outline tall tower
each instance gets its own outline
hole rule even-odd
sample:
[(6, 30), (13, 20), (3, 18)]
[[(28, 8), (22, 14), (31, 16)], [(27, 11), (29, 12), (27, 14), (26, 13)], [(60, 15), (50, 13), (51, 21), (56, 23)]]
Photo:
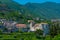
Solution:
[(30, 26), (30, 31), (35, 31), (34, 28), (35, 22), (32, 20), (28, 20), (29, 24), (30, 22), (29, 28)]

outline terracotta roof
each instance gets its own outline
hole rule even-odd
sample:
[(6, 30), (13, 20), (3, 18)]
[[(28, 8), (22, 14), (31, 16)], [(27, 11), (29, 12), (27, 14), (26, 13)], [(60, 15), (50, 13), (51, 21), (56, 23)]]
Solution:
[(26, 28), (27, 25), (25, 24), (16, 24), (16, 27), (19, 28)]

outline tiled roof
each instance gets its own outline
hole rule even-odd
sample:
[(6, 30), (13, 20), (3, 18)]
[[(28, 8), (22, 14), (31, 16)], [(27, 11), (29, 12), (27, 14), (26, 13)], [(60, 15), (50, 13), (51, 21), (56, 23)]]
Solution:
[(19, 28), (26, 28), (26, 24), (16, 24), (16, 27)]

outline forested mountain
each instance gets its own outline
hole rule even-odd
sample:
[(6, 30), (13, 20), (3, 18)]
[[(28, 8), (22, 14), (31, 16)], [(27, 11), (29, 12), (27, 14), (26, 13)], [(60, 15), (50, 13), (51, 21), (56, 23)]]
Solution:
[(47, 19), (60, 18), (60, 4), (58, 3), (50, 2), (46, 2), (44, 3), (27, 3), (25, 6), (29, 9), (31, 13), (35, 15), (35, 14), (40, 17), (42, 18), (42, 17)]
[(29, 17), (27, 19), (27, 14), (30, 13), (25, 6), (22, 5), (15, 2), (11, 0), (0, 0), (0, 18), (3, 18), (9, 20), (19, 21), (19, 23), (25, 23)]
[(17, 3), (17, 2), (10, 0), (0, 0), (0, 18), (2, 18), (13, 19), (11, 18), (15, 19), (19, 18), (18, 19), (22, 18), (27, 20), (28, 19), (32, 19), (37, 17), (47, 19), (53, 19), (58, 18), (56, 19), (60, 18), (60, 3), (49, 2), (41, 3), (28, 3), (24, 5), (20, 4)]

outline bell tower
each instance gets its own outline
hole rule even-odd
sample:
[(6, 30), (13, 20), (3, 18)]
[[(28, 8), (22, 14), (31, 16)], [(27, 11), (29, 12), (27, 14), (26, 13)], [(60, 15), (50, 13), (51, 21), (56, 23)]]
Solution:
[(29, 28), (30, 26), (30, 31), (34, 31), (34, 27), (35, 23), (33, 20), (28, 20), (28, 23), (30, 23)]

